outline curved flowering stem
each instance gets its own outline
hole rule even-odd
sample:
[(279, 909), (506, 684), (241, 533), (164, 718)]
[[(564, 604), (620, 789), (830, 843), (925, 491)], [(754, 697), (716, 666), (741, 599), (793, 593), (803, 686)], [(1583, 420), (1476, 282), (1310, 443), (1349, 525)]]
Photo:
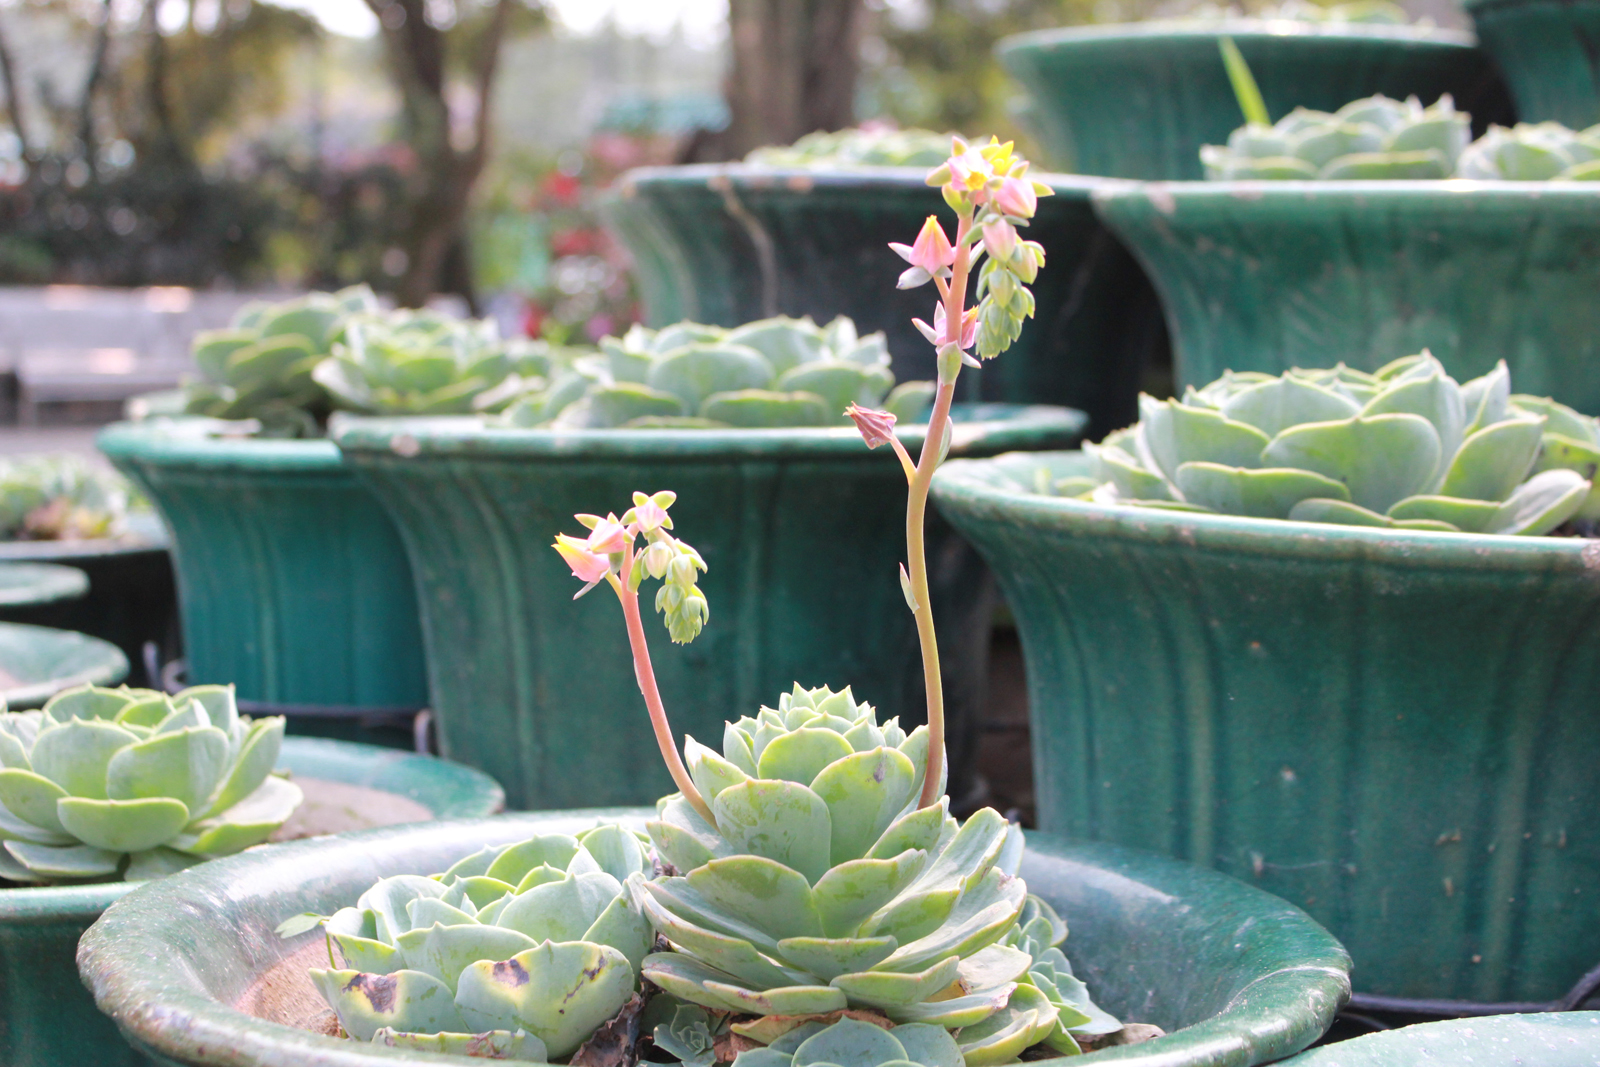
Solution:
[[(605, 580), (619, 598), (625, 620), (636, 677), (663, 760), (683, 796), (710, 825), (716, 826), (715, 816), (693, 782), (680, 756), (654, 674), (639, 606), (639, 589), (646, 576), (663, 580), (654, 605), (664, 616), (672, 641), (687, 644), (697, 637), (710, 612), (707, 602), (694, 580), (707, 567), (694, 548), (667, 532), (673, 526), (667, 511), (677, 497), (667, 490), (650, 495), (634, 493), (635, 506), (621, 517), (580, 514), (575, 517), (591, 532), (585, 539), (559, 534), (553, 546), (585, 585), (573, 598), (581, 597)], [(641, 535), (646, 540), (642, 548), (635, 544)]]
[[(928, 806), (938, 797), (944, 755), (945, 723), (941, 670), (930, 600), (925, 544), (925, 518), (932, 477), (948, 451), (956, 381), (962, 366), (981, 366), (977, 358), (995, 358), (1016, 340), (1024, 320), (1033, 316), (1034, 300), (1027, 288), (1045, 261), (1041, 245), (1021, 239), (1015, 230), (1035, 214), (1038, 197), (1052, 194), (1050, 186), (1027, 179), (1028, 162), (1015, 155), (1011, 142), (974, 147), (956, 137), (949, 160), (928, 174), (928, 184), (939, 187), (958, 220), (953, 242), (935, 216), (929, 216), (913, 245), (890, 245), (910, 266), (900, 275), (899, 288), (913, 288), (933, 282), (938, 293), (932, 324), (912, 320), (937, 351), (938, 383), (922, 449), (915, 465), (893, 434), (894, 417), (886, 412), (865, 411), (854, 405), (847, 411), (870, 448), (892, 443), (906, 471), (909, 485), (906, 518), (907, 564), (901, 571), (902, 587), (916, 623), (923, 662), (929, 732), (928, 762), (919, 806)], [(970, 274), (987, 252), (974, 293), (976, 304), (968, 306)]]

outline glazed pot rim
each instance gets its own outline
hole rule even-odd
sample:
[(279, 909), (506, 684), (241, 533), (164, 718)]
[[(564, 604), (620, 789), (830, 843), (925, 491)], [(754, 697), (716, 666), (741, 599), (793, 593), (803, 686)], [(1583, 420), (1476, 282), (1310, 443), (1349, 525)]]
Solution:
[(1402, 203), (1420, 201), (1436, 204), (1465, 201), (1497, 205), (1541, 202), (1574, 203), (1583, 210), (1593, 212), (1600, 194), (1600, 182), (1568, 181), (1501, 181), (1455, 178), (1445, 179), (1335, 180), (1246, 180), (1146, 181), (1127, 183), (1122, 187), (1098, 189), (1089, 195), (1097, 208), (1131, 202), (1149, 201), (1163, 215), (1171, 217), (1178, 203), (1208, 203), (1218, 201), (1245, 205), (1266, 201), (1273, 205), (1314, 203), (1318, 201), (1357, 202), (1357, 206), (1370, 207), (1374, 201)]
[[(1600, 540), (1377, 528), (1189, 512), (1125, 505), (1109, 505), (1036, 494), (1017, 481), (1006, 467), (1082, 452), (1009, 453), (989, 458), (952, 460), (936, 473), (932, 489), (936, 503), (959, 513), (1005, 513), (1009, 521), (1029, 527), (1072, 531), (1095, 537), (1149, 543), (1168, 543), (1258, 556), (1315, 560), (1362, 560), (1396, 565), (1476, 571), (1547, 571), (1553, 568), (1600, 577)], [(1010, 486), (996, 484), (996, 476), (1010, 482)]]
[[(97, 1003), (137, 1044), (185, 1063), (199, 1049), (229, 1048), (229, 1063), (278, 1064), (314, 1062), (332, 1067), (364, 1067), (378, 1063), (434, 1061), (436, 1057), (334, 1038), (249, 1016), (203, 987), (193, 971), (172, 959), (168, 929), (214, 911), (214, 902), (229, 895), (228, 885), (251, 886), (251, 897), (280, 896), (307, 886), (302, 867), (315, 865), (317, 854), (337, 849), (343, 858), (338, 878), (350, 877), (357, 865), (396, 874), (421, 862), (406, 857), (459, 844), (461, 856), (482, 845), (510, 843), (537, 832), (573, 832), (606, 820), (639, 827), (656, 813), (648, 807), (529, 812), (377, 829), (264, 847), (193, 868), (143, 886), (113, 906), (79, 943), (78, 966)], [(1215, 1062), (1235, 1062), (1269, 1010), (1251, 1002), (1257, 996), (1300, 1005), (1319, 1034), (1349, 994), (1349, 956), (1332, 936), (1295, 906), (1220, 872), (1140, 850), (1029, 831), (1029, 855), (1090, 868), (1094, 878), (1127, 882), (1147, 897), (1193, 908), (1181, 894), (1210, 892), (1207, 902), (1225, 924), (1242, 912), (1272, 910), (1245, 923), (1247, 927), (1262, 919), (1297, 934), (1296, 948), (1246, 965), (1240, 980), (1251, 974), (1221, 1012), (1143, 1047), (1152, 1062), (1166, 1062), (1160, 1052), (1211, 1051)], [(1131, 1048), (1120, 1048), (1101, 1059), (1128, 1059)], [(1292, 1021), (1279, 1012), (1272, 1020), (1280, 1032)], [(1192, 1030), (1188, 1043), (1171, 1041)], [(1296, 983), (1294, 996), (1285, 995), (1289, 983)]]
[[(809, 193), (818, 188), (865, 189), (879, 191), (905, 191), (937, 197), (937, 189), (927, 186), (925, 178), (931, 168), (918, 166), (845, 166), (830, 164), (776, 166), (745, 163), (720, 163), (639, 167), (625, 173), (617, 184), (618, 194), (624, 197), (633, 195), (638, 186), (711, 185), (726, 182), (747, 189)], [(1030, 170), (1030, 178), (1049, 184), (1058, 194), (1077, 199), (1099, 189), (1133, 184), (1131, 179)]]
[[(487, 426), (479, 416), (414, 417), (373, 416), (342, 419), (335, 440), (340, 450), (348, 454), (389, 453), (409, 459), (426, 456), (547, 457), (574, 460), (615, 457), (693, 459), (720, 457), (834, 457), (872, 462), (886, 462), (888, 450), (875, 453), (865, 447), (858, 432), (851, 426), (742, 429), (610, 429), (564, 430)], [(951, 446), (952, 455), (977, 447), (1011, 448), (1043, 433), (1078, 434), (1087, 426), (1087, 415), (1074, 409), (1049, 405), (981, 404), (975, 410), (1003, 416), (960, 421), (961, 405), (957, 406)], [(908, 424), (897, 428), (897, 435), (908, 448), (920, 448), (927, 424)]]
[(115, 645), (98, 637), (74, 631), (14, 622), (0, 622), (0, 632), (12, 632), (24, 637), (31, 636), (42, 642), (54, 644), (63, 649), (73, 645), (81, 651), (84, 662), (88, 664), (65, 675), (0, 687), (0, 700), (14, 710), (37, 707), (62, 690), (83, 684), (105, 685), (114, 683), (126, 676), (129, 666), (126, 655)]
[[(1461, 0), (1462, 6), (1468, 11), (1472, 13), (1495, 9), (1523, 7), (1549, 3), (1553, 0)], [(1578, 6), (1592, 6), (1596, 0), (1554, 0), (1556, 6), (1567, 8)]]
[[(73, 918), (94, 918), (131, 891), (151, 883), (134, 883), (120, 881), (73, 885), (14, 886), (0, 889), (0, 928), (35, 922), (55, 922)], [(316, 755), (318, 750), (336, 758), (341, 755), (350, 762), (362, 756), (374, 760), (393, 752), (398, 758), (384, 761), (393, 763), (428, 760), (450, 769), (447, 773), (461, 783), (471, 783), (474, 787), (470, 795), (458, 800), (463, 805), (491, 806), (503, 805), (503, 791), (486, 775), (463, 765), (378, 746), (313, 737), (286, 737), (284, 741), (292, 753), (297, 749), (308, 755)], [(413, 800), (428, 806), (423, 799), (412, 795)], [(435, 801), (445, 800), (441, 790)], [(369, 783), (368, 788), (381, 788)]]
[(96, 447), (111, 459), (163, 467), (183, 467), (253, 471), (316, 472), (340, 471), (342, 466), (338, 449), (328, 437), (299, 439), (203, 436), (181, 430), (182, 420), (166, 421), (154, 419), (140, 422), (121, 421), (106, 426), (96, 436)]
[(1340, 42), (1367, 42), (1375, 40), (1428, 47), (1476, 48), (1477, 36), (1467, 31), (1407, 25), (1344, 23), (1312, 23), (1289, 19), (1232, 18), (1205, 22), (1171, 19), (1093, 26), (1074, 26), (1029, 31), (1004, 37), (994, 46), (1002, 61), (1012, 53), (1079, 45), (1088, 46), (1136, 41), (1172, 45), (1228, 37), (1244, 41), (1270, 39), (1301, 42), (1311, 40), (1332, 40)]
[(28, 575), (26, 585), (0, 587), (0, 607), (7, 608), (35, 607), (78, 598), (87, 593), (89, 586), (87, 575), (79, 569), (59, 564), (30, 559), (10, 561), (0, 559), (0, 572)]

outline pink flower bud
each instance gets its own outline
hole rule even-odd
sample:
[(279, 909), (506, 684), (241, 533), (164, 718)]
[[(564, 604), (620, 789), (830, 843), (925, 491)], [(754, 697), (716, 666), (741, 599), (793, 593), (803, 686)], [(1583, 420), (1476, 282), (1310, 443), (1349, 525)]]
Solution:
[(897, 420), (896, 416), (886, 411), (865, 409), (853, 403), (846, 409), (845, 414), (852, 419), (869, 449), (874, 449), (891, 441), (893, 436), (893, 429)]
[(1003, 264), (1009, 262), (1015, 253), (1018, 242), (1018, 235), (1011, 224), (1002, 219), (986, 223), (983, 227), (983, 242), (988, 253), (995, 261)]
[(603, 556), (612, 553), (621, 552), (633, 541), (633, 536), (612, 514), (595, 525), (585, 544), (586, 551)]
[(1035, 213), (1037, 206), (1037, 196), (1031, 182), (1025, 178), (1009, 177), (1003, 179), (994, 199), (995, 205), (1004, 213), (1011, 216), (1030, 219)]
[(920, 268), (932, 276), (953, 264), (956, 257), (956, 252), (936, 218), (929, 215), (913, 246), (891, 242), (890, 247), (915, 268)]
[(667, 511), (653, 500), (647, 498), (644, 502), (635, 507), (634, 512), (639, 532), (647, 533), (661, 527), (667, 520)]
[(607, 557), (590, 551), (584, 541), (565, 535), (558, 535), (553, 546), (569, 566), (574, 576), (587, 583), (592, 583), (604, 577), (610, 570), (610, 563)]

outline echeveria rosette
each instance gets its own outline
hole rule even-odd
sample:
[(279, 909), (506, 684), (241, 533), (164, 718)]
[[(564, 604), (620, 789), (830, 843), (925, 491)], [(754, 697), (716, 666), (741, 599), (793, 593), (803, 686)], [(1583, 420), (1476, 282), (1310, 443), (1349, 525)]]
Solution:
[(1005, 1009), (1032, 960), (1026, 952), (1001, 943), (1023, 910), (1027, 891), (1015, 872), (1022, 853), (1022, 833), (989, 808), (959, 824), (947, 814), (945, 799), (917, 809), (926, 754), (926, 726), (906, 735), (894, 720), (879, 725), (870, 705), (856, 704), (849, 692), (795, 689), (778, 706), (726, 726), (722, 755), (688, 738), (684, 762), (717, 819), (712, 826), (679, 796), (665, 798), (648, 829), (659, 856), (681, 874), (633, 886), (644, 913), (675, 950), (646, 957), (643, 974), (673, 996), (717, 1010), (770, 1015), (810, 1015), (853, 1007), (876, 1009), (895, 1021), (968, 1028)]
[(1269, 518), (1391, 528), (1520, 535), (1547, 535), (1590, 506), (1589, 458), (1594, 452), (1593, 422), (1547, 399), (1513, 402), (1505, 363), (1483, 377), (1458, 385), (1427, 352), (1395, 361), (1372, 375), (1341, 366), (1328, 370), (1292, 370), (1279, 377), (1256, 373), (1231, 373), (1174, 401), (1140, 397), (1141, 422), (1084, 449), (1093, 461), (1094, 476), (1040, 488), (1096, 501)]
[(0, 539), (52, 540), (118, 537), (123, 534), (133, 492), (123, 477), (72, 454), (39, 454), (0, 458)]
[(352, 315), (377, 312), (377, 299), (369, 287), (360, 284), (334, 293), (315, 292), (296, 299), (274, 304), (256, 303), (243, 308), (228, 329), (197, 332), (191, 350), (201, 378), (186, 385), (187, 412), (231, 420), (258, 419), (267, 435), (308, 436), (316, 434), (319, 419), (327, 414), (328, 398), (312, 374), (342, 337), (345, 321)]
[(238, 714), (232, 687), (199, 686), (172, 696), (149, 690), (83, 687), (57, 694), (42, 710), (0, 714), (0, 877), (22, 883), (153, 879), (208, 858), (230, 854), (266, 840), (292, 813), (303, 797), (297, 785), (272, 775), (284, 732), (283, 717), (251, 719)]
[[(462, 414), (491, 409), (509, 402), (519, 391), (541, 387), (545, 378), (522, 365), (518, 348), (502, 340), (494, 320), (460, 320), (428, 310), (355, 315), (346, 322), (342, 339), (333, 345), (330, 357), (317, 364), (312, 377), (328, 392), (336, 408), (360, 413), (404, 415)], [(532, 353), (537, 364), (533, 371), (549, 372), (548, 350)]]
[(1379, 95), (1351, 102), (1332, 114), (1299, 107), (1271, 126), (1250, 123), (1233, 131), (1226, 146), (1205, 145), (1199, 150), (1208, 180), (1257, 179), (1444, 179), (1453, 175), (1470, 141), (1470, 115), (1456, 111), (1449, 94), (1425, 109), (1414, 96), (1403, 102)]
[(852, 321), (842, 316), (821, 328), (810, 320), (781, 317), (756, 321), (731, 329), (686, 322), (654, 330), (635, 325), (622, 337), (602, 338), (600, 355), (579, 358), (553, 377), (545, 390), (518, 399), (506, 410), (503, 421), (512, 426), (550, 426), (569, 429), (629, 427), (760, 428), (843, 425), (845, 408), (854, 402), (873, 407), (884, 402), (904, 418), (916, 418), (924, 413), (933, 389), (929, 383), (895, 383), (884, 333), (859, 336)]
[(1600, 124), (1577, 132), (1553, 121), (1533, 124), (1520, 123), (1510, 129), (1494, 125), (1464, 152), (1459, 162), (1458, 177), (1472, 179), (1530, 181), (1559, 180), (1600, 180)]
[(845, 167), (871, 166), (932, 167), (943, 162), (948, 155), (951, 136), (922, 129), (853, 128), (832, 132), (819, 131), (803, 136), (789, 146), (757, 148), (745, 157), (745, 163), (775, 167), (810, 166)]
[(286, 921), (278, 930), (289, 937), (321, 922), (344, 967), (310, 970), (311, 977), (351, 1038), (422, 1050), (540, 1061), (568, 1056), (626, 1004), (638, 986), (639, 968), (655, 937), (626, 888), (654, 872), (641, 837), (617, 825), (602, 825), (575, 836), (551, 833), (504, 847), (481, 849), (436, 877), (398, 876), (380, 880), (350, 906), (329, 917), (305, 916)]

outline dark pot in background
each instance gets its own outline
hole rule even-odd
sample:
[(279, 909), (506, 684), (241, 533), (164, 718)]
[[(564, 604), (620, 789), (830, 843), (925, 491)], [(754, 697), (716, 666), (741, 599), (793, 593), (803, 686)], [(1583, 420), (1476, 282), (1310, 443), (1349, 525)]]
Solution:
[(1516, 102), (1518, 117), (1524, 122), (1556, 121), (1577, 130), (1600, 122), (1600, 3), (1595, 0), (1464, 0), (1463, 5), (1471, 16), (1482, 46), (1504, 73)]

